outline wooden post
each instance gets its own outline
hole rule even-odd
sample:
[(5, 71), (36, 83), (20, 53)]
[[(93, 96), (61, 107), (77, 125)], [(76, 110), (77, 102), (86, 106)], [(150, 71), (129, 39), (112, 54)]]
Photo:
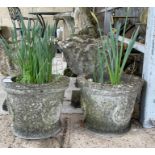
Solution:
[(104, 35), (107, 35), (110, 31), (111, 17), (111, 12), (106, 10), (104, 14)]
[(141, 109), (141, 117), (140, 119), (142, 123), (144, 128), (150, 128), (155, 127), (155, 8), (151, 7), (148, 10), (148, 17), (146, 35), (145, 52), (144, 56), (143, 73), (143, 78), (146, 82), (144, 89), (143, 97), (144, 97), (142, 102)]

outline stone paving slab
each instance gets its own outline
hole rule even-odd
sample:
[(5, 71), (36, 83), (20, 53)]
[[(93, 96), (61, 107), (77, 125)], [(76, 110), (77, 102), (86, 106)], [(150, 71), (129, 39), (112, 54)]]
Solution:
[(155, 146), (155, 129), (144, 129), (136, 122), (132, 122), (132, 126), (130, 130), (126, 133), (122, 134), (102, 134), (96, 133), (85, 128), (80, 127), (75, 129), (73, 127), (70, 133), (70, 141), (68, 145), (68, 147), (75, 148), (154, 148)]
[(147, 129), (142, 128), (141, 124), (136, 120), (132, 119), (131, 123), (131, 127), (128, 132), (120, 134), (97, 133), (86, 128), (83, 119), (84, 121), (84, 116), (81, 114), (64, 114), (64, 117), (68, 118), (67, 131), (64, 144), (63, 147), (70, 148), (154, 148), (155, 146), (155, 128)]
[(66, 130), (65, 132), (61, 132), (59, 139), (58, 136), (53, 138), (50, 138), (42, 140), (25, 140), (14, 136), (11, 131), (11, 119), (9, 115), (1, 115), (0, 118), (0, 125), (1, 123), (0, 130), (0, 147), (3, 148), (57, 148), (55, 147), (60, 148), (60, 147), (67, 148), (154, 148), (155, 146), (155, 128), (149, 129), (145, 129), (140, 126), (137, 121), (132, 121), (132, 126), (130, 130), (126, 133), (122, 134), (99, 134), (85, 128), (83, 121), (83, 117), (80, 113), (80, 115), (77, 114), (67, 115), (63, 118), (68, 118), (68, 121), (66, 125), (65, 123)]
[(59, 148), (61, 147), (57, 139), (56, 138), (52, 138), (40, 140), (29, 140), (21, 139), (17, 137), (16, 137), (12, 134), (11, 127), (11, 121), (12, 123), (10, 116), (8, 115), (1, 115), (0, 118), (0, 148), (53, 148), (57, 147)]

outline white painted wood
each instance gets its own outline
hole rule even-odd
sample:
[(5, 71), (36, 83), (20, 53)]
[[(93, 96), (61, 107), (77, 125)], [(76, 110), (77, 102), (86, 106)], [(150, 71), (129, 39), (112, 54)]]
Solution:
[(106, 7), (97, 12), (98, 13), (103, 13), (107, 11), (110, 11), (114, 9), (121, 8), (119, 7)]
[(111, 16), (111, 12), (105, 11), (104, 18), (104, 27), (103, 32), (104, 30), (104, 35), (107, 35), (108, 34), (110, 30)]
[(141, 107), (141, 121), (143, 125), (144, 128), (150, 128), (155, 127), (155, 8), (151, 7), (150, 9), (149, 7), (148, 14), (147, 28), (146, 35), (145, 52), (144, 56), (143, 73), (143, 77), (146, 82), (146, 85), (144, 91), (143, 98), (144, 96), (143, 101)]
[[(133, 47), (135, 49), (143, 53), (145, 53), (145, 45), (141, 43), (137, 42), (136, 41)], [(124, 39), (124, 43), (129, 44), (130, 40), (131, 39), (125, 38)], [(120, 35), (118, 38), (119, 41), (122, 41), (123, 39), (122, 35), (121, 37)]]

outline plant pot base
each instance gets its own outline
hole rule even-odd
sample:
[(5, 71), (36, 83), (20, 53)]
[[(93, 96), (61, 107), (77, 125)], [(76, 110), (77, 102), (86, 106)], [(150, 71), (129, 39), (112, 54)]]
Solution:
[(85, 123), (85, 127), (90, 130), (94, 132), (102, 134), (103, 133), (104, 134), (105, 133), (109, 133), (118, 134), (125, 133), (129, 131), (131, 127), (131, 123), (127, 126), (123, 128), (119, 128), (115, 129), (111, 128), (112, 129), (104, 127), (106, 128), (104, 130), (103, 128), (101, 129), (96, 126), (96, 128), (92, 127), (92, 125), (86, 122)]
[(44, 139), (52, 137), (54, 137), (61, 131), (61, 127), (60, 122), (56, 122), (58, 123), (53, 124), (51, 128), (49, 130), (43, 131), (39, 130), (41, 131), (34, 130), (33, 132), (27, 131), (29, 130), (24, 130), (17, 128), (16, 129), (13, 125), (12, 130), (12, 131), (14, 135), (20, 138), (27, 139)]

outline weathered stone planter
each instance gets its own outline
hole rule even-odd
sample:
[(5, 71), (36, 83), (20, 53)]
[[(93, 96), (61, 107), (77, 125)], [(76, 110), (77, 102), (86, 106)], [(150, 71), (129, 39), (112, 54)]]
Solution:
[(26, 85), (15, 82), (4, 82), (7, 80), (5, 79), (4, 78), (2, 83), (7, 93), (7, 103), (9, 110), (10, 113), (12, 117), (13, 125), (13, 134), (21, 138), (30, 139), (38, 139), (51, 137), (58, 133), (60, 131), (61, 127), (60, 120), (60, 116), (63, 98), (64, 96), (64, 92), (67, 86), (68, 86), (69, 80), (68, 78), (63, 76), (58, 80), (54, 80), (53, 82), (46, 84), (35, 84), (31, 85), (31, 84)]
[(86, 126), (89, 128), (98, 132), (105, 132), (114, 133), (123, 132), (130, 128), (130, 122), (136, 100), (140, 98), (140, 94), (142, 89), (143, 81), (143, 80), (137, 77), (127, 75), (129, 76), (124, 76), (122, 80), (123, 80), (122, 84), (115, 86), (114, 86), (107, 84), (102, 85), (98, 83), (91, 82), (87, 80), (83, 76), (77, 78), (79, 87), (80, 85), (81, 91), (81, 104), (84, 110)]

